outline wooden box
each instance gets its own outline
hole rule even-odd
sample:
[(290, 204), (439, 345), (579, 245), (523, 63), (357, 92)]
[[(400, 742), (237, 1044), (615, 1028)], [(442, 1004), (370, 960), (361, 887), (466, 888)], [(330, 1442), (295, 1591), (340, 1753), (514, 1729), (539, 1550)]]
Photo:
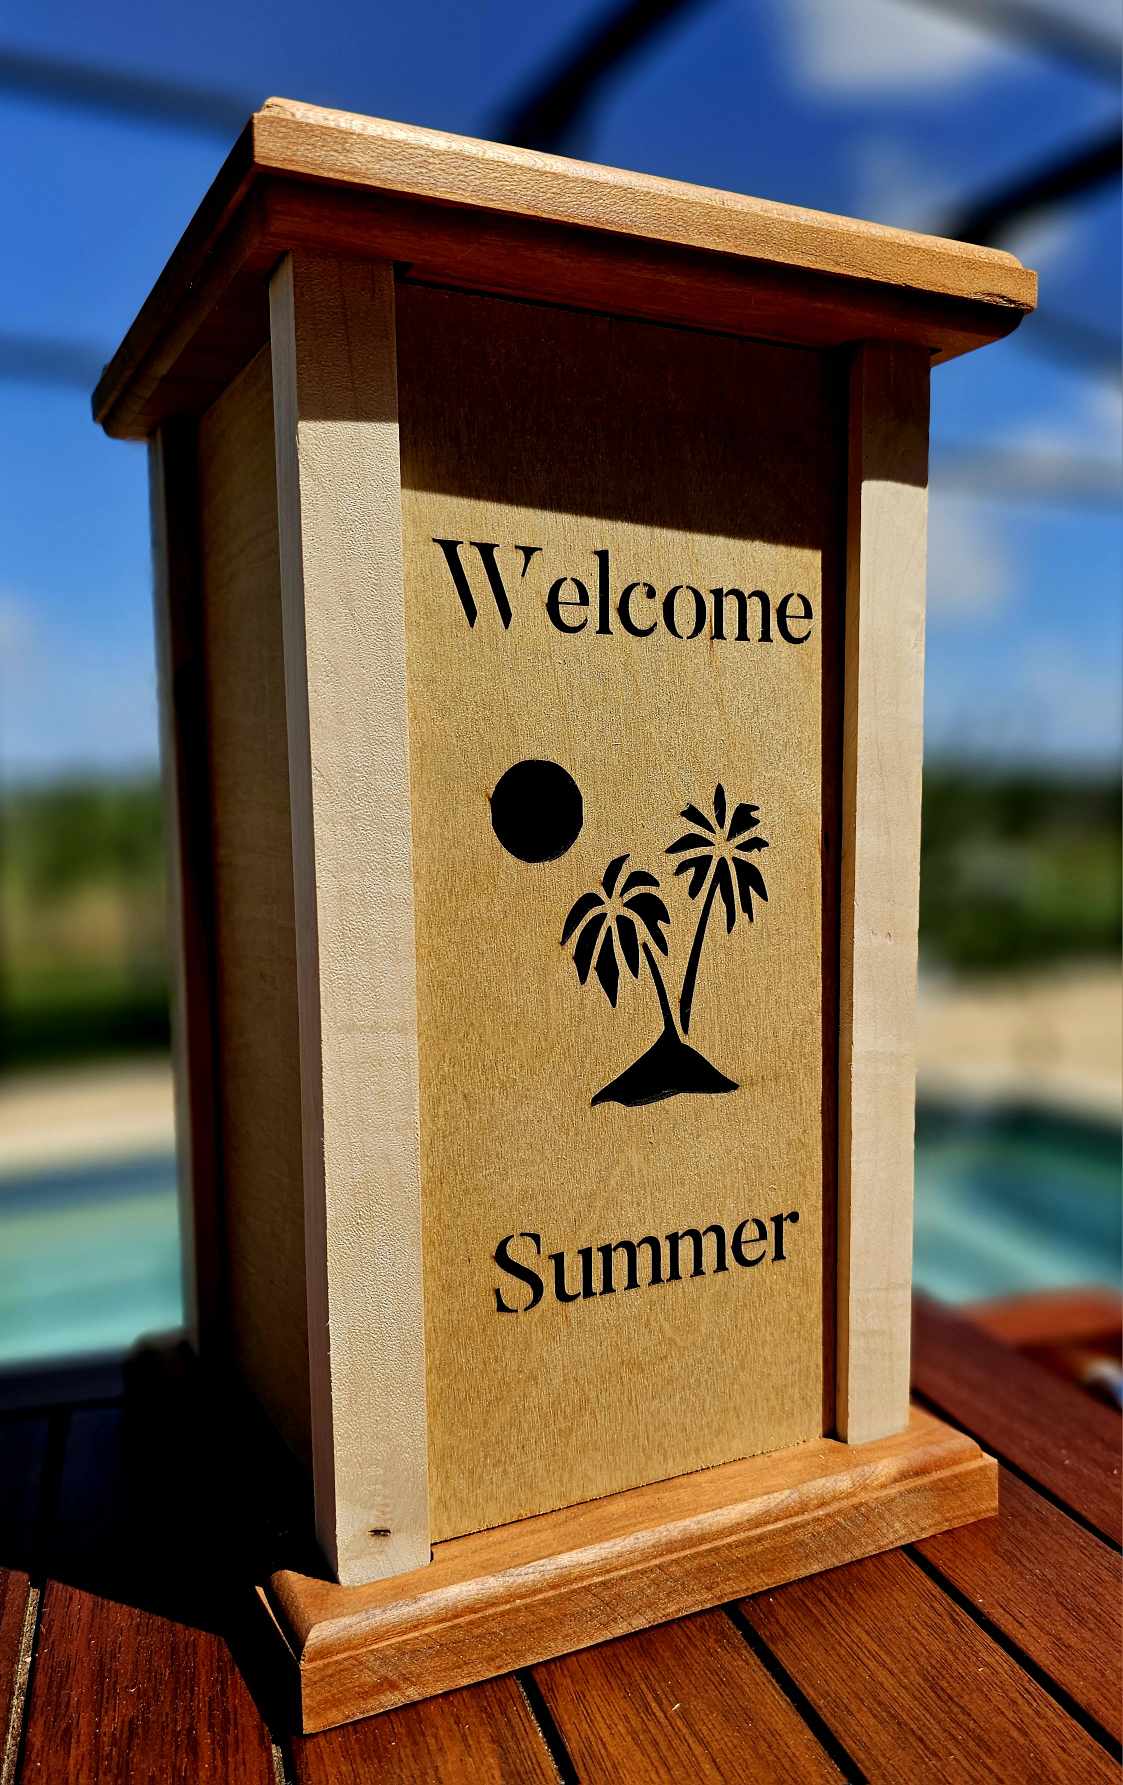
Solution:
[[(189, 1295), (200, 1345), (235, 1369), (314, 1477), (317, 1533), (337, 1586), (278, 1576), (269, 1603), (305, 1670), (307, 1721), (337, 1720), (902, 1540), (994, 1506), (994, 1467), (967, 1441), (908, 1411), (913, 1078), (929, 365), (1008, 333), (1034, 302), (1034, 278), (1007, 254), (274, 100), (252, 119), (96, 392), (95, 413), (111, 435), (150, 439), (157, 601), (179, 955), (176, 1026)], [(604, 1573), (634, 1582), (604, 1610)]]

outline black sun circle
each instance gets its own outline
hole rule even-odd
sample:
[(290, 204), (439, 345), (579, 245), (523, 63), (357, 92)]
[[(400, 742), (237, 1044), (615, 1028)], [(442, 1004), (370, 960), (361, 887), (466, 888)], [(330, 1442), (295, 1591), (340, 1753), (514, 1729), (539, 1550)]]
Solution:
[(581, 792), (570, 773), (553, 761), (531, 759), (517, 762), (502, 775), (490, 797), (491, 823), (499, 842), (514, 857), (529, 864), (557, 860), (569, 850), (583, 827), (583, 805)]

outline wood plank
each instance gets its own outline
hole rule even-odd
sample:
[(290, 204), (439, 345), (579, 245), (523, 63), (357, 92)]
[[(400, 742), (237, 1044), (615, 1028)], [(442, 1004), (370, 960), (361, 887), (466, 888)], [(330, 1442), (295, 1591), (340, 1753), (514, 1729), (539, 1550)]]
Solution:
[(431, 1564), (406, 1577), (346, 1588), (289, 1570), (273, 1574), (267, 1596), (299, 1682), (305, 1731), (312, 1731), (503, 1673), (720, 1603), (730, 1596), (830, 1566), (996, 1511), (994, 1464), (961, 1436), (917, 1413), (907, 1432), (861, 1448), (825, 1438), (781, 1453), (734, 1463), (436, 1545)]
[(74, 1413), (64, 1463), (58, 1515), (47, 1550), (50, 1577), (43, 1591), (38, 1641), (27, 1704), (21, 1777), (98, 1785), (142, 1779), (237, 1779), (241, 1785), (275, 1785), (272, 1746), (260, 1716), (216, 1626), (230, 1585), (233, 1558), (219, 1527), (206, 1516), (206, 1478), (212, 1463), (204, 1445), (191, 1458), (152, 1408), (132, 1432), (132, 1419), (113, 1408)]
[(318, 1536), (340, 1581), (359, 1582), (416, 1568), (429, 1560), (429, 1535), (413, 885), (393, 268), (294, 258), (284, 260), (271, 285), (272, 354), (295, 910), (310, 1385)]
[(430, 1780), (467, 1785), (556, 1785), (558, 1772), (516, 1680), (509, 1676), (340, 1728), (293, 1740), (292, 1753), (297, 1785), (368, 1785), (368, 1781), (399, 1781), (404, 1785)]
[(1116, 1342), (1123, 1324), (1123, 1298), (1115, 1290), (1093, 1287), (1063, 1287), (972, 1303), (961, 1311), (967, 1319), (992, 1337), (1018, 1349)]
[(1064, 1785), (1117, 1779), (1117, 1765), (1105, 1750), (904, 1553), (885, 1555), (743, 1602), (744, 1615), (863, 1771), (881, 1785), (937, 1778), (945, 1785), (977, 1785), (980, 1780), (1038, 1779)]
[(1118, 1556), (1106, 1545), (1006, 1469), (1000, 1472), (1000, 1517), (921, 1541), (918, 1552), (1116, 1740), (1123, 1739), (1123, 1625)]
[(198, 436), (198, 518), (206, 688), (206, 739), (188, 723), (184, 744), (196, 775), (205, 741), (209, 781), (218, 1110), (222, 1171), (223, 1316), (235, 1365), (292, 1449), (308, 1461), (311, 1453), (306, 1324), (305, 1246), (296, 951), (271, 372), (268, 350), (259, 355), (202, 419)]
[(901, 1428), (908, 1417), (915, 1082), (915, 1021), (919, 886), (929, 383), (928, 355), (909, 348), (871, 345), (859, 349), (852, 364), (848, 490), (846, 628), (843, 731), (839, 1047), (838, 1291), (836, 1423), (841, 1436), (859, 1444)]
[(149, 474), (154, 583), (154, 610), (166, 859), (168, 953), (171, 966), (171, 1008), (181, 1263), (186, 1323), (198, 1348), (216, 1343), (224, 1321), (220, 1190), (221, 1170), (217, 1149), (217, 1101), (210, 812), (206, 764), (207, 712), (197, 505), (197, 436), (191, 422), (168, 423), (150, 444)]
[(1123, 1536), (1120, 1496), (1119, 1415), (972, 1326), (968, 1320), (920, 1295), (914, 1305), (915, 1354), (913, 1384), (923, 1398), (976, 1437), (980, 1443), (1081, 1516), (1098, 1531), (1118, 1544)]
[(0, 1422), (0, 1777), (6, 1785), (14, 1779), (23, 1715), (23, 1700), (37, 1608), (31, 1592), (31, 1576), (36, 1564), (35, 1541), (41, 1518), (49, 1427), (47, 1417), (40, 1415), (12, 1415)]
[[(256, 219), (243, 228), (261, 194), (280, 184), (308, 189), (312, 208), (323, 213), (330, 193), (366, 201), (367, 257), (421, 262), (443, 280), (466, 272), (473, 234), (482, 238), (468, 282), (481, 289), (507, 289), (525, 249), (523, 294), (657, 316), (659, 309), (635, 310), (629, 285), (664, 276), (663, 319), (769, 334), (756, 319), (705, 321), (707, 286), (741, 274), (742, 306), (758, 273), (773, 294), (766, 307), (783, 340), (806, 310), (809, 327), (824, 329), (833, 314), (836, 341), (903, 335), (935, 349), (960, 352), (1008, 332), (1035, 303), (1036, 278), (1006, 253), (465, 138), (274, 100), (251, 120), (97, 389), (94, 414), (112, 433), (148, 434), (160, 415), (191, 407), (191, 381), (205, 376), (227, 384), (252, 352), (246, 339), (268, 266), (302, 239), (278, 237), (265, 248)], [(579, 295), (586, 268), (600, 261), (605, 244), (617, 247), (615, 295)], [(330, 227), (312, 247), (319, 253), (344, 251)], [(412, 242), (402, 237), (403, 206), (412, 219)], [(207, 319), (205, 348), (189, 340)], [(839, 335), (839, 321), (853, 307), (854, 325)], [(534, 268), (536, 245), (556, 250)], [(787, 280), (787, 303), (778, 302), (777, 277)], [(235, 301), (215, 303), (225, 284)], [(871, 325), (880, 310), (886, 325)]]
[(697, 1616), (546, 1663), (534, 1669), (534, 1678), (580, 1778), (647, 1782), (708, 1781), (721, 1785), (733, 1776), (734, 1761), (752, 1781), (807, 1782), (840, 1778), (839, 1769), (728, 1617), (721, 1612)]

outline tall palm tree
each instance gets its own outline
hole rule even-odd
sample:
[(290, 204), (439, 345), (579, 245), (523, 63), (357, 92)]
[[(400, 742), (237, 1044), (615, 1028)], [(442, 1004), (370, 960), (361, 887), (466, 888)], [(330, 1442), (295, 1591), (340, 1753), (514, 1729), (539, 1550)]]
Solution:
[(723, 785), (716, 785), (711, 817), (692, 803), (680, 813), (694, 828), (669, 845), (666, 854), (684, 856), (675, 869), (675, 876), (689, 874), (688, 891), (691, 899), (697, 899), (705, 890), (680, 995), (679, 1014), (683, 1036), (689, 1031), (697, 974), (708, 921), (716, 897), (720, 896), (725, 910), (727, 934), (733, 931), (739, 909), (751, 923), (753, 919), (753, 895), (767, 901), (767, 891), (761, 870), (747, 857), (768, 847), (766, 839), (750, 835), (759, 826), (759, 807), (745, 802), (738, 803), (727, 823), (727, 801)]

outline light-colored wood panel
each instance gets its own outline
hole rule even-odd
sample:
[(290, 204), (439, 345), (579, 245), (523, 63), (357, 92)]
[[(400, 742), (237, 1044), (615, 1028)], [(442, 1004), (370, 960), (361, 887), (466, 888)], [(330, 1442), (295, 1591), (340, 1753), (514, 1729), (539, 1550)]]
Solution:
[(341, 1581), (367, 1580), (422, 1565), (429, 1555), (421, 1250), (414, 944), (393, 284), (391, 267), (291, 258), (281, 264), (270, 288), (297, 934), (311, 1385), (317, 1525), (320, 1539)]
[(929, 388), (929, 357), (916, 350), (873, 344), (860, 349), (853, 361), (850, 390), (840, 952), (837, 1429), (852, 1442), (865, 1442), (901, 1429), (908, 1417), (915, 1079), (915, 1022), (920, 841)]
[(223, 1174), (226, 1321), (236, 1366), (291, 1446), (305, 1458), (310, 1454), (295, 944), (270, 362), (267, 351), (257, 358), (204, 417), (199, 428), (198, 490), (208, 724), (206, 738), (185, 728), (180, 743), (198, 769), (205, 750), (210, 776), (219, 1119)]
[[(411, 288), (399, 291), (401, 425), (417, 925), (431, 1505), (435, 1539), (818, 1436), (823, 1430), (825, 1152), (823, 1085), (823, 785), (837, 775), (836, 740), (822, 728), (822, 682), (838, 672), (831, 648), (838, 620), (837, 497), (844, 423), (832, 365), (825, 357), (492, 299)], [(639, 1252), (638, 1284), (565, 1304), (552, 1293), (550, 1255), (565, 1252), (566, 1295), (580, 1287), (581, 1250), (653, 1237), (786, 1216), (797, 1213), (782, 1260), (716, 1271), (722, 1240), (705, 1237), (708, 1275), (648, 1284), (650, 1246)], [(616, 883), (622, 898), (633, 870), (651, 878), (670, 918), (666, 953), (618, 957), (619, 987), (578, 982), (578, 934), (558, 943), (574, 902), (601, 887), (608, 864), (627, 854)], [(544, 761), (563, 769), (582, 800), (580, 832), (550, 859), (522, 860), (497, 835), (488, 801), (509, 769)], [(712, 875), (692, 901), (669, 846), (700, 822), (716, 830), (712, 862), (737, 854), (763, 873), (768, 900), (736, 905), (732, 935)], [(594, 1098), (656, 1046), (641, 1104)], [(787, 601), (812, 615), (786, 643), (761, 604)], [(545, 1277), (542, 1305), (495, 1258), (509, 1235), (509, 1256)], [(725, 842), (741, 801), (759, 809), (759, 836)], [(744, 590), (744, 637), (736, 602), (697, 624), (714, 588)], [(676, 1077), (687, 1044), (725, 1087)], [(474, 624), (440, 540), (459, 542)], [(488, 562), (506, 579), (509, 625), (488, 584)], [(678, 631), (667, 629), (667, 592), (680, 585)], [(576, 604), (549, 618), (550, 587)]]
[(266, 1595), (298, 1675), (304, 1727), (312, 1731), (576, 1650), (993, 1514), (997, 1509), (997, 1467), (971, 1439), (917, 1410), (907, 1432), (862, 1448), (823, 1438), (793, 1450), (727, 1465), (435, 1546), (431, 1566), (407, 1577), (348, 1590), (287, 1571), (273, 1575)]

